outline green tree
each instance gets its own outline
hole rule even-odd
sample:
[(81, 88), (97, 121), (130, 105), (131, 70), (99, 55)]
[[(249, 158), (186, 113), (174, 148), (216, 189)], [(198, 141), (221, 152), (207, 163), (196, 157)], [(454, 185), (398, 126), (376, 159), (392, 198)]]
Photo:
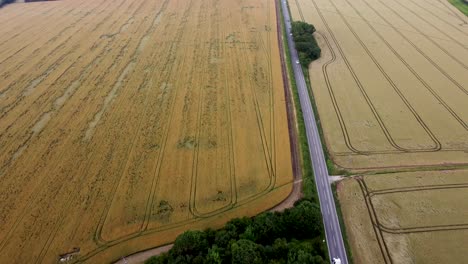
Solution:
[(298, 51), (300, 63), (306, 68), (310, 63), (310, 62), (320, 57), (321, 53), (321, 50), (316, 41), (313, 34), (316, 30), (314, 26), (301, 21), (296, 21), (292, 23), (292, 32), (295, 43), (296, 50)]
[(170, 251), (170, 255), (174, 257), (179, 256), (189, 256), (194, 257), (207, 252), (209, 247), (208, 241), (207, 241), (205, 233), (201, 231), (187, 231), (177, 237), (174, 243), (173, 247)]
[(282, 233), (282, 228), (280, 224), (280, 218), (275, 214), (270, 212), (266, 212), (261, 214), (254, 218), (252, 225), (252, 232), (254, 237), (253, 241), (262, 244), (270, 244), (276, 238), (281, 237)]
[(307, 200), (305, 200), (293, 207), (294, 208), (289, 209), (284, 213), (283, 218), (283, 224), (287, 229), (285, 234), (292, 238), (301, 239), (311, 238), (322, 235), (322, 222), (321, 213), (318, 205), (311, 202)]
[(231, 253), (232, 257), (231, 262), (233, 264), (263, 264), (262, 251), (263, 251), (261, 246), (249, 240), (244, 239), (240, 239), (240, 240), (232, 244), (231, 249)]
[(145, 264), (168, 264), (169, 262), (169, 257), (168, 253), (163, 253), (158, 256), (154, 256), (145, 261)]
[(221, 264), (222, 262), (222, 260), (220, 254), (219, 249), (215, 244), (213, 247), (208, 250), (208, 253), (206, 257), (206, 264)]

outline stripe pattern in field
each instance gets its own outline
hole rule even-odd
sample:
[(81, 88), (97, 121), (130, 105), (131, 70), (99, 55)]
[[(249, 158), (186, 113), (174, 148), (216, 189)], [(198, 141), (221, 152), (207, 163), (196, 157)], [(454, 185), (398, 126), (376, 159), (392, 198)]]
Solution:
[(348, 236), (353, 253), (354, 261), (360, 263), (445, 263), (456, 262), (460, 259), (466, 259), (467, 253), (463, 245), (468, 243), (468, 204), (460, 201), (465, 201), (468, 185), (468, 170), (412, 172), (362, 176), (340, 182), (337, 187), (338, 194), (342, 208)]
[(9, 5), (0, 10), (0, 23), (9, 25), (0, 29), (0, 210), (0, 255), (17, 263), (52, 263), (61, 255), (79, 246), (80, 251), (75, 260), (93, 263), (108, 262), (130, 253), (170, 242), (181, 232), (190, 228), (218, 227), (231, 218), (243, 215), (252, 215), (272, 207), (285, 198), (292, 188), (292, 170), (286, 106), (278, 44), (275, 1), (271, 0), (244, 0), (234, 1), (212, 0), (123, 0), (75, 1), (59, 1)]
[(389, 0), (290, 0), (289, 4), (293, 18), (314, 24), (317, 29), (316, 37), (322, 49), (322, 57), (310, 65), (309, 72), (313, 90), (327, 145), (333, 159), (341, 167), (354, 170), (419, 167), (424, 166), (466, 166), (468, 162), (468, 19), (451, 5), (435, 0)]

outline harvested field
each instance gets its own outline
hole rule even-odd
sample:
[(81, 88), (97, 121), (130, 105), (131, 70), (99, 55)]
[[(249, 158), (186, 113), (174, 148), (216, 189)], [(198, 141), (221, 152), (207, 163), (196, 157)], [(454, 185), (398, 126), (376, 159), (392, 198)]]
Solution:
[(10, 263), (55, 263), (60, 255), (80, 248), (72, 260), (90, 263), (105, 263), (134, 252), (168, 243), (184, 230), (220, 226), (233, 217), (256, 214), (272, 207), (287, 197), (292, 188), (292, 170), (285, 96), (278, 43), (275, 2), (271, 0), (220, 1), (216, 0), (94, 0), (76, 1), (58, 1), (8, 5), (0, 10), (0, 24), (9, 25), (0, 29), (0, 174), (0, 255)]
[(337, 187), (338, 196), (341, 204), (348, 237), (351, 247), (355, 263), (456, 263), (468, 258), (468, 253), (464, 245), (468, 245), (468, 206), (466, 202), (468, 187), (468, 170), (456, 170), (452, 171), (424, 172), (411, 172), (357, 177), (340, 182)]
[(422, 167), (461, 167), (468, 164), (468, 18), (445, 0), (288, 0), (293, 18), (314, 24), (317, 30), (316, 37), (322, 50), (322, 57), (309, 66), (310, 79), (327, 146), (332, 158), (338, 166), (352, 171), (383, 170)]

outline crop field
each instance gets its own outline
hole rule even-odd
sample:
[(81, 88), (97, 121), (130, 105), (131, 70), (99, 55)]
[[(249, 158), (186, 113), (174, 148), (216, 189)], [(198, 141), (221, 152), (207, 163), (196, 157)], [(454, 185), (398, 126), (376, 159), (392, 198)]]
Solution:
[(352, 251), (354, 263), (457, 263), (468, 258), (468, 252), (464, 245), (468, 245), (468, 205), (466, 201), (468, 189), (468, 170), (457, 170), (453, 171), (423, 172), (414, 172), (396, 173), (384, 175), (371, 175), (353, 178), (342, 181), (336, 186)]
[(468, 18), (448, 2), (442, 0), (288, 0), (294, 20), (303, 20), (314, 25), (317, 30), (316, 37), (322, 50), (322, 57), (310, 65), (309, 72), (312, 88), (325, 138), (331, 157), (338, 166), (353, 171), (398, 169), (420, 167), (460, 167), (468, 165)]
[(245, 0), (231, 1), (209, 0), (64, 0), (60, 1), (7, 5), (0, 10), (0, 174), (0, 256), (9, 263), (56, 263), (60, 254), (74, 252), (72, 262), (105, 263), (131, 253), (171, 242), (183, 230), (220, 226), (233, 217), (256, 214), (272, 207), (286, 198), (292, 188), (292, 167), (285, 92), (278, 44), (276, 7), (274, 0)]

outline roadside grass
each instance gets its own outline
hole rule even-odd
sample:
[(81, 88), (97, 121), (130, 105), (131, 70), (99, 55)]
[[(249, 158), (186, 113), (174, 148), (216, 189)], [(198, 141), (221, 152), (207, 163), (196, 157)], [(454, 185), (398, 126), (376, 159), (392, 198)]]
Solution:
[[(302, 172), (302, 188), (303, 198), (314, 201), (320, 208), (320, 205), (317, 191), (314, 176), (306, 133), (302, 110), (300, 106), (299, 94), (294, 76), (291, 57), (290, 56), (290, 48), (287, 39), (286, 27), (283, 14), (282, 13), (283, 6), (281, 3), (282, 0), (278, 0), (281, 12), (280, 16), (282, 36), (284, 59), (285, 57), (286, 63), (287, 73), (290, 90), (292, 92), (293, 104), (294, 105), (297, 128), (298, 139)], [(324, 242), (323, 247), (326, 252), (328, 252), (328, 244)], [(292, 18), (289, 8), (289, 4), (287, 3), (290, 17)], [(323, 234), (326, 234), (323, 225)]]
[[(306, 135), (302, 111), (300, 107), (299, 96), (294, 75), (292, 71), (292, 64), (290, 56), (290, 49), (287, 40), (284, 18), (282, 15), (281, 21), (283, 38), (282, 38), (286, 61), (290, 85), (293, 93), (294, 105), (296, 110), (296, 114), (299, 136), (303, 173), (303, 193), (306, 198), (312, 196), (318, 200), (312, 167), (310, 161), (310, 157)], [(332, 184), (332, 190), (335, 202), (345, 248), (348, 256), (348, 262), (353, 264), (352, 253), (349, 245), (340, 205), (336, 195), (336, 188), (335, 184)], [(311, 87), (308, 70), (307, 68), (301, 67), (304, 74), (316, 120), (321, 141), (325, 143), (323, 132), (317, 110)], [(331, 159), (328, 150), (324, 144), (322, 144), (326, 160), (328, 172), (332, 175), (351, 175), (348, 171), (338, 168)], [(289, 8), (289, 2), (288, 4), (288, 11), (291, 18), (292, 18)]]
[(344, 241), (345, 248), (347, 255), (349, 264), (353, 264), (353, 257), (351, 249), (348, 240), (346, 229), (344, 222), (341, 208), (341, 204), (339, 203), (336, 183), (333, 183), (331, 187), (332, 187), (333, 198), (334, 198), (336, 206), (336, 209), (341, 229), (342, 237)]
[[(304, 122), (303, 115), (299, 100), (299, 96), (293, 71), (292, 62), (290, 56), (290, 49), (287, 40), (286, 28), (284, 18), (281, 13), (281, 20), (282, 38), (284, 50), (284, 54), (286, 61), (287, 70), (288, 74), (288, 80), (291, 88), (293, 100), (295, 111), (298, 134), (298, 138), (300, 153), (302, 172), (302, 180), (303, 186), (302, 186), (304, 198), (313, 199), (318, 202), (318, 195), (316, 191), (316, 185), (315, 187), (314, 177), (308, 145)], [(282, 10), (281, 1), (279, 1), (280, 6)]]
[(449, 2), (463, 13), (467, 16), (468, 16), (468, 4), (462, 0), (448, 0)]
[(306, 83), (309, 93), (310, 99), (311, 101), (315, 119), (317, 124), (318, 129), (320, 138), (322, 143), (322, 147), (324, 152), (328, 173), (331, 175), (340, 175), (347, 176), (352, 175), (350, 171), (343, 169), (336, 165), (332, 159), (327, 147), (319, 115), (318, 110), (315, 99), (312, 89), (310, 81), (308, 68), (302, 66), (302, 70), (306, 81)]
[[(308, 68), (303, 66), (302, 69), (308, 90), (314, 113), (314, 115), (318, 129), (320, 138), (326, 161), (327, 168), (329, 175), (339, 175), (348, 176), (352, 174), (351, 172), (340, 167), (336, 165), (332, 159), (327, 147), (319, 115), (314, 96), (312, 90), (310, 81), (309, 76)], [(288, 62), (288, 72), (292, 72), (292, 67), (290, 58), (289, 53), (289, 47), (287, 43), (283, 37), (283, 42), (286, 42), (285, 44), (284, 44), (288, 52), (287, 56)], [(299, 102), (299, 97), (297, 93), (297, 88), (295, 84), (295, 80), (290, 80), (294, 82), (294, 99), (297, 105)], [(284, 25), (284, 18), (282, 18), (283, 34), (282, 36), (286, 36)], [(287, 2), (289, 16), (292, 20), (292, 16), (289, 7), (289, 2)], [(297, 121), (302, 123), (303, 126), (302, 111), (301, 114), (301, 120)], [(307, 147), (307, 140), (305, 137), (305, 142)], [(293, 77), (289, 79), (294, 79)], [(303, 135), (305, 136), (305, 131)], [(296, 105), (296, 109), (298, 108)]]

